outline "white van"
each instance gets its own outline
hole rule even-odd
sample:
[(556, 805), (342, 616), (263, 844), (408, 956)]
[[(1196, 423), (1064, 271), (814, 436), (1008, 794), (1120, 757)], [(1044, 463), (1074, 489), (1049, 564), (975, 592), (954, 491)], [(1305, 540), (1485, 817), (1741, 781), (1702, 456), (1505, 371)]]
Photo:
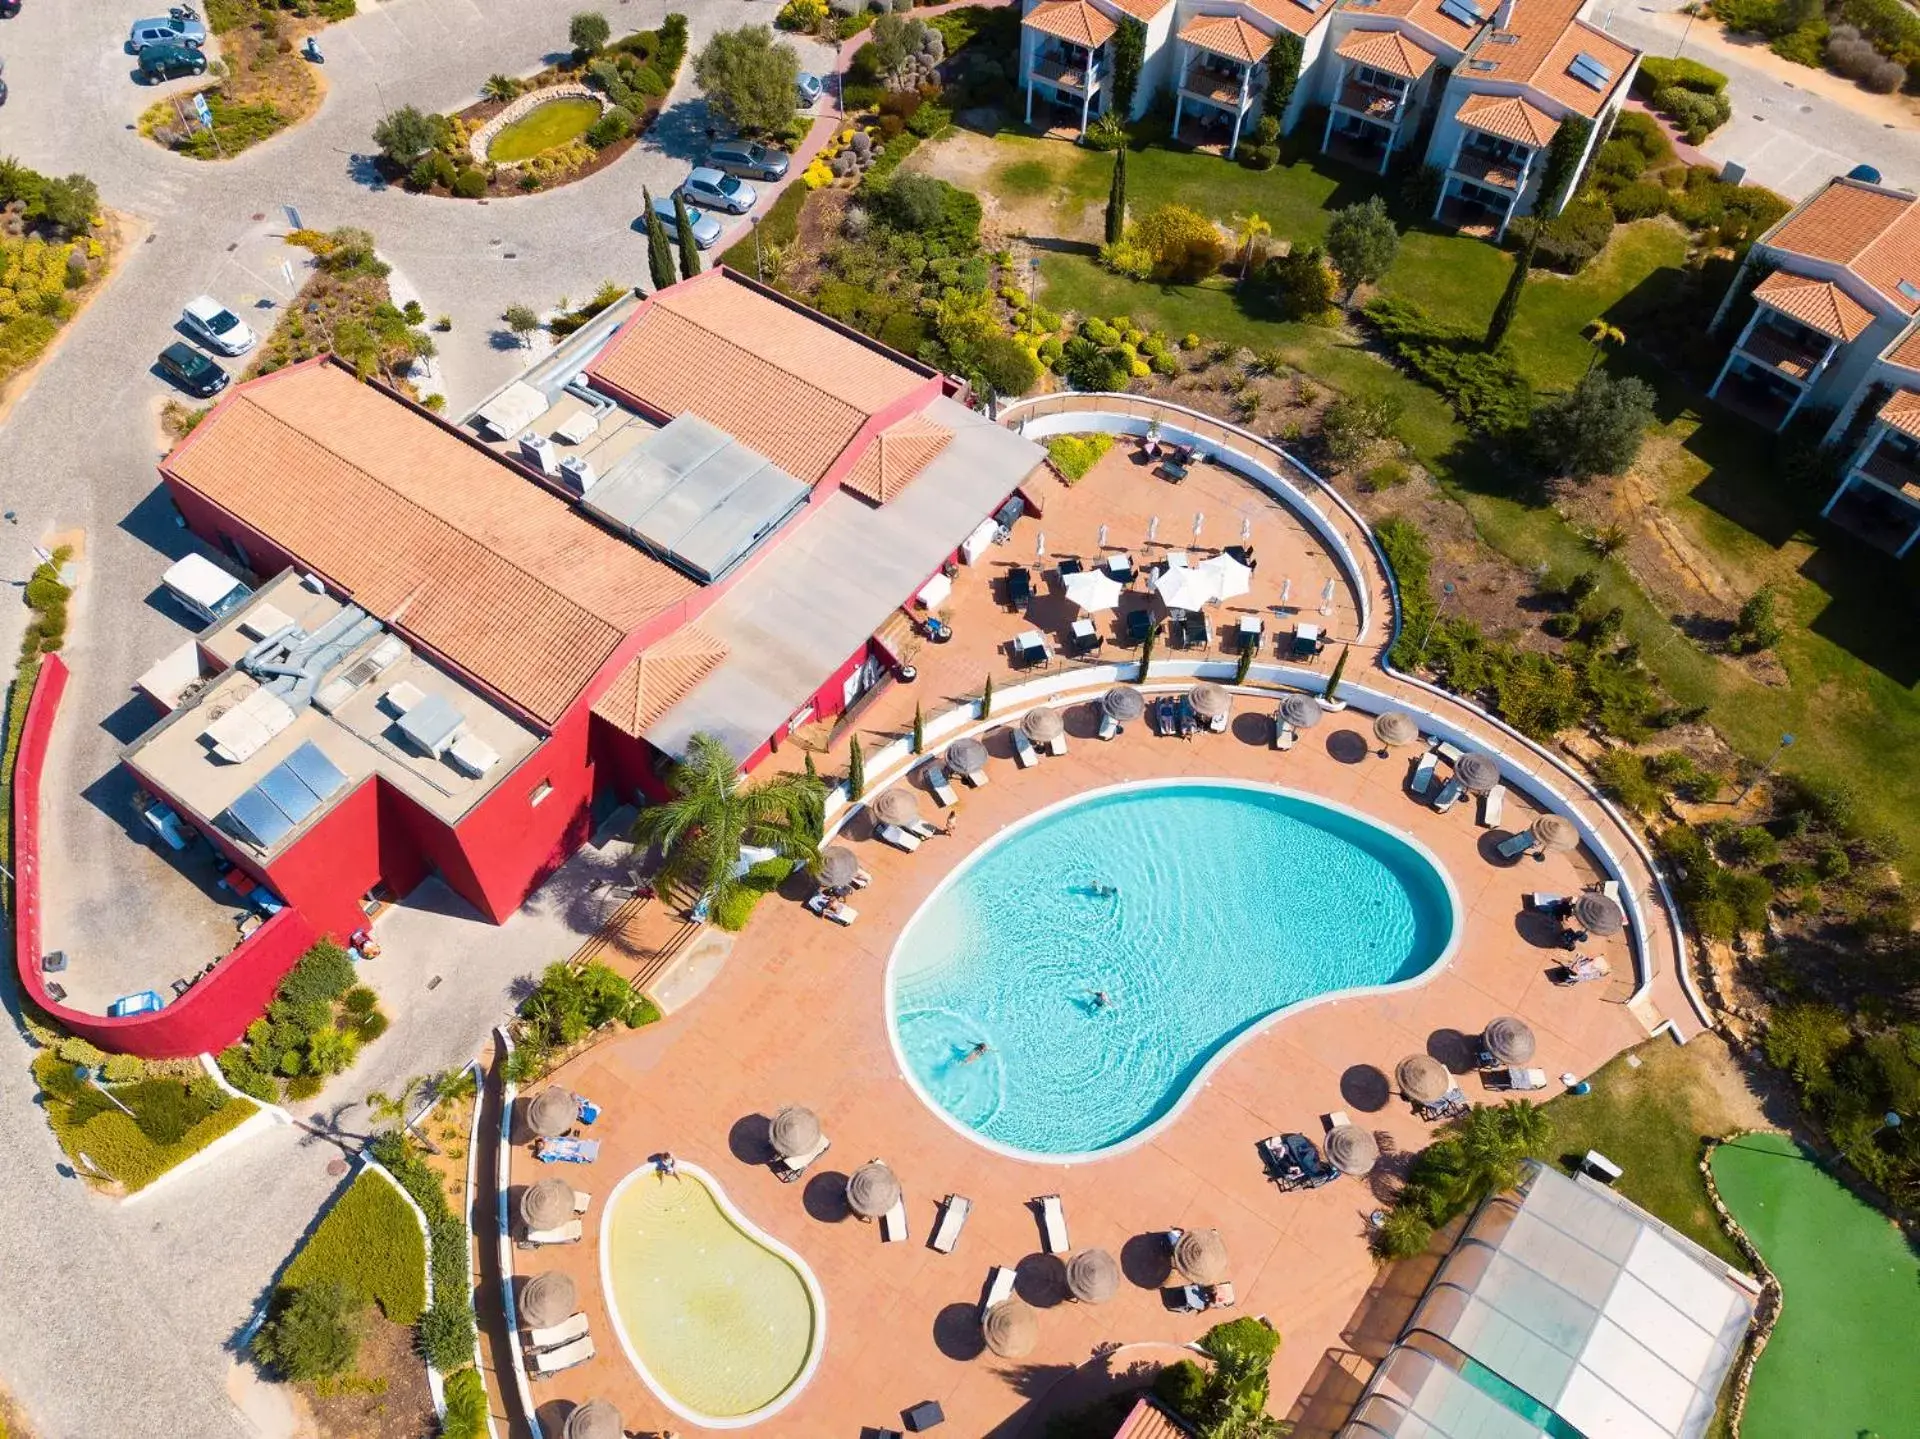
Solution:
[(244, 604), (253, 595), (251, 589), (202, 555), (190, 554), (173, 565), (163, 575), (162, 582), (169, 594), (204, 625), (212, 624)]

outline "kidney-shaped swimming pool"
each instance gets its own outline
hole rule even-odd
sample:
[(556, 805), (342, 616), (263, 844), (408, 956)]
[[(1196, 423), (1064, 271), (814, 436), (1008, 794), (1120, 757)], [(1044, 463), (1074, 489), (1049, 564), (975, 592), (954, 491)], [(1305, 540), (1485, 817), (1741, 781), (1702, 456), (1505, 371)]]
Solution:
[(1099, 790), (1041, 811), (995, 839), (948, 877), (903, 930), (888, 970), (887, 999), (895, 1047), (914, 1085), (935, 1109), (995, 1148), (1051, 1159), (1089, 1157), (1138, 1140), (1175, 1112), (1201, 1075), (1237, 1040), (1283, 1010), (1326, 996), (1415, 982), (1446, 961), (1457, 944), (1458, 904), (1450, 880), (1425, 847), (1343, 807), (1272, 787), (1224, 781), (1163, 781)]

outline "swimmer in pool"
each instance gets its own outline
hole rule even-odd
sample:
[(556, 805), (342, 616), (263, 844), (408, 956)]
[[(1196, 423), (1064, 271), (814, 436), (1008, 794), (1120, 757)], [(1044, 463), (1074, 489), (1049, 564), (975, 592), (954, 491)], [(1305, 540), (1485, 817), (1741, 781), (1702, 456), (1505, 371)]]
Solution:
[(985, 1055), (989, 1048), (988, 1042), (982, 1040), (961, 1060), (962, 1065), (971, 1064)]
[(1103, 990), (1096, 990), (1090, 993), (1093, 1007), (1096, 1011), (1104, 1010), (1108, 1007), (1110, 1002), (1108, 994)]

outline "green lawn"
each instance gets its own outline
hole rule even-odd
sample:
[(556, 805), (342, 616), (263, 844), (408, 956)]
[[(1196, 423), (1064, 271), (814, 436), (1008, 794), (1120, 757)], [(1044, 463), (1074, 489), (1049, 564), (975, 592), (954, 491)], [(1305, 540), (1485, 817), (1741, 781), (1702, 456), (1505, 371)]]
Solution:
[(1912, 1382), (1914, 1340), (1920, 1333), (1920, 1260), (1895, 1225), (1825, 1172), (1813, 1155), (1785, 1136), (1750, 1135), (1715, 1151), (1712, 1170), (1725, 1203), (1774, 1270), (1783, 1288), (1785, 1306), (1772, 1338), (1756, 1366), (1742, 1425), (1743, 1439), (1801, 1439), (1805, 1436), (1913, 1435), (1920, 1432), (1920, 1391)]
[(280, 1287), (293, 1289), (332, 1280), (363, 1301), (376, 1302), (389, 1320), (405, 1326), (416, 1323), (426, 1305), (426, 1240), (405, 1197), (385, 1178), (370, 1170), (362, 1172), (334, 1204), (291, 1263)]
[(582, 97), (563, 97), (540, 104), (519, 119), (503, 127), (490, 141), (487, 148), (488, 159), (500, 164), (518, 163), (576, 140), (592, 127), (602, 112), (598, 101)]

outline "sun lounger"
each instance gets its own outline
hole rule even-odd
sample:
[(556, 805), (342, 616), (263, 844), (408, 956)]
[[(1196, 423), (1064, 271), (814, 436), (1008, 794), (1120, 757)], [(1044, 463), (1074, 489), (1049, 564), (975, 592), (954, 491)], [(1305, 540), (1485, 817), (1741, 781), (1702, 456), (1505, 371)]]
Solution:
[(964, 1228), (971, 1209), (971, 1201), (965, 1197), (957, 1194), (949, 1194), (944, 1201), (941, 1216), (930, 1241), (931, 1247), (942, 1254), (951, 1254)]
[(1450, 777), (1432, 803), (1436, 812), (1444, 814), (1450, 810), (1466, 792), (1464, 784), (1456, 777)]
[(882, 1243), (892, 1243), (905, 1242), (908, 1238), (908, 1219), (904, 1197), (901, 1197), (882, 1217), (880, 1222)]
[(1317, 1188), (1338, 1177), (1338, 1172), (1327, 1162), (1311, 1139), (1301, 1133), (1287, 1133), (1281, 1137), (1281, 1143), (1291, 1163), (1299, 1168), (1303, 1176), (1296, 1187)]
[(1223, 1281), (1208, 1288), (1205, 1294), (1207, 1308), (1222, 1308), (1233, 1307), (1237, 1301), (1237, 1296), (1231, 1281)]
[(1500, 842), (1496, 849), (1503, 858), (1516, 859), (1534, 848), (1537, 842), (1530, 829), (1524, 829)]
[(1121, 733), (1121, 725), (1102, 706), (1098, 734), (1098, 738), (1104, 741), (1115, 738)]
[(1017, 728), (1012, 731), (1012, 741), (1014, 748), (1014, 757), (1019, 768), (1026, 769), (1037, 765), (1039, 757), (1030, 739), (1023, 730)]
[(842, 902), (835, 908), (828, 908), (832, 901), (825, 893), (817, 893), (806, 901), (806, 907), (815, 914), (844, 926), (851, 925), (858, 917), (858, 911)]
[(1298, 731), (1290, 724), (1276, 715), (1274, 722), (1274, 732), (1272, 746), (1277, 751), (1290, 751), (1298, 743)]
[(1194, 733), (1197, 726), (1197, 718), (1187, 697), (1183, 695), (1177, 701), (1178, 731), (1182, 738), (1188, 738)]
[(1411, 780), (1411, 790), (1415, 795), (1423, 797), (1427, 795), (1438, 763), (1438, 758), (1434, 751), (1430, 750), (1421, 755)]
[(1480, 810), (1480, 825), (1484, 828), (1495, 828), (1501, 823), (1504, 810), (1505, 786), (1497, 783), (1482, 799)]
[(1259, 1142), (1258, 1148), (1269, 1178), (1283, 1189), (1291, 1189), (1305, 1183), (1306, 1172), (1292, 1156), (1281, 1135), (1273, 1135)]
[(989, 781), (987, 768), (983, 765), (980, 769), (970, 772), (962, 772), (960, 776), (969, 786), (976, 789), (985, 787)]
[(1204, 1311), (1207, 1307), (1205, 1292), (1202, 1286), (1195, 1284), (1187, 1284), (1178, 1287), (1180, 1298), (1179, 1303), (1174, 1306), (1176, 1312), (1185, 1313), (1196, 1313)]
[(995, 1266), (990, 1273), (990, 1282), (980, 1310), (982, 1318), (997, 1304), (1013, 1296), (1017, 1277), (1016, 1269), (1008, 1266)]
[(1611, 974), (1610, 964), (1604, 956), (1579, 956), (1561, 967), (1560, 976), (1555, 982), (1564, 985), (1571, 985), (1606, 980)]
[(1153, 706), (1153, 728), (1156, 735), (1165, 736), (1176, 733), (1176, 709), (1173, 699), (1164, 697)]
[(905, 852), (911, 853), (917, 850), (921, 842), (919, 837), (909, 833), (897, 825), (883, 823), (876, 828), (875, 833), (876, 838)]
[(1326, 1125), (1329, 1130), (1344, 1127), (1351, 1127), (1351, 1119), (1345, 1111), (1332, 1111), (1326, 1117)]
[(532, 1366), (534, 1378), (547, 1377), (591, 1360), (595, 1357), (595, 1349), (591, 1337), (584, 1337), (560, 1347), (540, 1353), (533, 1358)]
[(1570, 905), (1567, 897), (1556, 893), (1544, 892), (1529, 892), (1524, 898), (1526, 909), (1557, 917), (1565, 913)]
[(1047, 752), (1051, 755), (1057, 757), (1064, 756), (1067, 752), (1067, 742), (1064, 733), (1047, 743)]
[(565, 1137), (540, 1139), (534, 1147), (534, 1157), (541, 1162), (593, 1163), (597, 1160), (601, 1141)]
[(810, 1165), (821, 1157), (830, 1148), (830, 1140), (823, 1134), (814, 1146), (807, 1153), (789, 1158), (777, 1156), (773, 1162), (774, 1172), (782, 1183), (792, 1183), (798, 1181)]
[(936, 800), (944, 807), (953, 808), (957, 803), (957, 797), (951, 781), (944, 768), (938, 765), (933, 765), (925, 772), (929, 789)]
[(1435, 751), (1441, 759), (1445, 760), (1451, 765), (1457, 765), (1464, 755), (1459, 747), (1448, 741), (1438, 741), (1435, 746)]
[(1469, 1108), (1469, 1102), (1463, 1090), (1455, 1084), (1439, 1100), (1414, 1106), (1420, 1118), (1432, 1121), (1447, 1119), (1463, 1113)]
[(1621, 1167), (1599, 1151), (1590, 1149), (1583, 1157), (1580, 1168), (1605, 1183), (1610, 1185), (1622, 1177), (1623, 1171)]
[(933, 838), (942, 832), (927, 819), (917, 819), (905, 827), (908, 833), (922, 840)]
[(1621, 899), (1619, 882), (1615, 880), (1606, 880), (1601, 887), (1602, 893), (1618, 905), (1622, 903)]
[(1057, 1193), (1038, 1197), (1046, 1252), (1054, 1254), (1065, 1254), (1070, 1247), (1062, 1199)]
[(532, 1248), (548, 1245), (566, 1244), (579, 1242), (584, 1234), (581, 1220), (576, 1219), (554, 1229), (528, 1231), (518, 1243), (519, 1248)]
[(574, 1342), (586, 1336), (589, 1329), (589, 1318), (583, 1313), (577, 1313), (560, 1323), (542, 1328), (534, 1328), (527, 1331), (524, 1338), (524, 1346), (530, 1354), (543, 1350), (557, 1348)]
[(1489, 1071), (1484, 1076), (1484, 1082), (1489, 1089), (1525, 1092), (1545, 1089), (1547, 1082), (1545, 1070), (1511, 1066)]

